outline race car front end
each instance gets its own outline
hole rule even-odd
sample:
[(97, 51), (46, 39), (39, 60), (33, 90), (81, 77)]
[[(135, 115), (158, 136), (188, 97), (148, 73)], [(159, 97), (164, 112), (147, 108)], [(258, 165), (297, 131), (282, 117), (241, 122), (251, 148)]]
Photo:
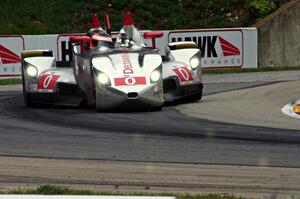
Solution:
[(164, 80), (164, 86), (165, 98), (165, 102), (170, 102), (175, 101), (181, 99), (185, 100), (190, 101), (200, 100), (202, 96), (203, 88), (203, 84), (199, 82), (200, 83), (195, 83), (187, 85), (182, 85), (181, 86), (180, 81), (177, 77), (173, 76), (175, 77), (170, 77)]
[(74, 77), (72, 68), (68, 68), (64, 67), (59, 68), (55, 67), (56, 63), (55, 59), (51, 51), (41, 50), (33, 50), (31, 51), (24, 51), (22, 54), (22, 67), (23, 89), (23, 94), (25, 103), (27, 107), (31, 107), (37, 104), (55, 104), (74, 105), (78, 105), (78, 104), (82, 98), (82, 93), (76, 84)]
[(101, 111), (105, 110), (118, 109), (136, 110), (148, 108), (151, 109), (160, 109), (163, 104), (163, 87), (161, 57), (156, 54), (148, 54), (146, 55), (138, 53), (117, 53), (102, 57), (93, 58), (92, 64), (93, 63), (96, 97), (96, 109)]
[(193, 101), (198, 100), (202, 98), (203, 85), (201, 75), (202, 77), (201, 58), (199, 49), (195, 48), (188, 48), (186, 49), (177, 49), (171, 50), (171, 55), (173, 60), (168, 62), (164, 62), (163, 66), (164, 72), (164, 82), (163, 80), (164, 88), (164, 92), (165, 102), (170, 102), (175, 101), (181, 99), (189, 101)]

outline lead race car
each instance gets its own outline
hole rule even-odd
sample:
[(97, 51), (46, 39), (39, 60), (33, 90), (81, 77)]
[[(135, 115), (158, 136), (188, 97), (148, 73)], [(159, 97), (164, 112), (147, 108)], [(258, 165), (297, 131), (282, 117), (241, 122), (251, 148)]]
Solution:
[(155, 109), (160, 109), (164, 102), (169, 102), (180, 99), (184, 99), (189, 101), (201, 99), (203, 87), (201, 77), (201, 61), (199, 50), (194, 42), (183, 42), (169, 43), (166, 47), (166, 53), (162, 57), (155, 45), (155, 39), (163, 36), (163, 32), (144, 32), (144, 39), (152, 39), (152, 47), (146, 46), (140, 34), (133, 24), (130, 12), (126, 12), (124, 17), (123, 26), (114, 42), (110, 34), (110, 25), (108, 16), (106, 16), (106, 32), (101, 27), (98, 18), (95, 14), (92, 23), (92, 29), (88, 32), (86, 36), (74, 36), (70, 37), (70, 41), (72, 48), (73, 57), (71, 63), (71, 67), (60, 67), (56, 65), (55, 55), (49, 50), (27, 50), (22, 53), (22, 63), (23, 93), (26, 106), (31, 107), (41, 103), (72, 105), (86, 104), (101, 111), (122, 107), (147, 107)]

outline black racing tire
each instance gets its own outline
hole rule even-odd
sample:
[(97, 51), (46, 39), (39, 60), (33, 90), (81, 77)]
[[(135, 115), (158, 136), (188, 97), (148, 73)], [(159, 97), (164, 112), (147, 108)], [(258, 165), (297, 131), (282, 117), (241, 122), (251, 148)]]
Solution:
[(196, 101), (198, 101), (202, 99), (202, 93), (198, 93), (200, 94), (196, 94), (191, 96), (191, 100)]
[(163, 106), (157, 106), (159, 107), (155, 107), (150, 110), (152, 111), (161, 111)]
[(33, 102), (32, 97), (29, 93), (26, 92), (24, 77), (24, 75), (22, 80), (23, 84), (23, 94), (24, 102), (27, 108), (32, 108), (37, 107), (38, 104)]
[(186, 97), (184, 98), (183, 99), (184, 102), (189, 102), (187, 103), (192, 102), (198, 101), (202, 99), (202, 90), (201, 93), (194, 94)]
[(22, 70), (22, 86), (23, 94), (24, 102), (26, 106), (26, 107), (30, 108), (34, 106), (34, 104), (32, 102), (30, 95), (26, 92), (25, 83), (24, 77), (24, 73)]
[(33, 102), (32, 97), (31, 95), (25, 92), (23, 92), (24, 100), (24, 102), (27, 108), (32, 108), (37, 107), (37, 104)]
[(97, 103), (96, 95), (97, 97), (96, 90), (96, 84), (93, 72), (94, 71), (90, 70), (90, 84), (86, 91), (86, 95), (87, 103), (88, 107), (93, 108), (91, 107), (96, 107), (96, 101)]
[(96, 112), (105, 112), (108, 111), (101, 108), (96, 105)]

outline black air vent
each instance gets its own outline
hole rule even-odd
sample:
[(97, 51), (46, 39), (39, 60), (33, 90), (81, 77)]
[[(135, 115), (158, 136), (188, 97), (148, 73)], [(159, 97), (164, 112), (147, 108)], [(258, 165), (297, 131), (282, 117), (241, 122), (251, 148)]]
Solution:
[(136, 92), (131, 92), (127, 94), (127, 97), (130, 98), (137, 98), (138, 97), (138, 93)]

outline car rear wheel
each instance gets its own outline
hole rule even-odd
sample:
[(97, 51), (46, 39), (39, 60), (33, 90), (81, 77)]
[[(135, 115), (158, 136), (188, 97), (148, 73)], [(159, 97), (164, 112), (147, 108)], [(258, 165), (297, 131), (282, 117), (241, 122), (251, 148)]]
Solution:
[(155, 107), (150, 110), (154, 111), (161, 111), (163, 106), (157, 106), (159, 107)]
[(197, 101), (202, 99), (202, 93), (198, 94), (196, 94), (191, 97), (192, 100)]
[(36, 107), (37, 105), (37, 104), (33, 102), (32, 97), (29, 93), (26, 92), (25, 84), (24, 82), (24, 78), (23, 80), (23, 94), (24, 102), (26, 106), (26, 107), (31, 108)]
[(26, 107), (31, 108), (38, 106), (37, 105), (37, 104), (33, 102), (32, 97), (32, 96), (25, 91), (23, 91), (24, 102), (26, 106)]
[(202, 92), (200, 93), (195, 94), (185, 97), (184, 100), (186, 102), (191, 102), (198, 101), (202, 99)]

